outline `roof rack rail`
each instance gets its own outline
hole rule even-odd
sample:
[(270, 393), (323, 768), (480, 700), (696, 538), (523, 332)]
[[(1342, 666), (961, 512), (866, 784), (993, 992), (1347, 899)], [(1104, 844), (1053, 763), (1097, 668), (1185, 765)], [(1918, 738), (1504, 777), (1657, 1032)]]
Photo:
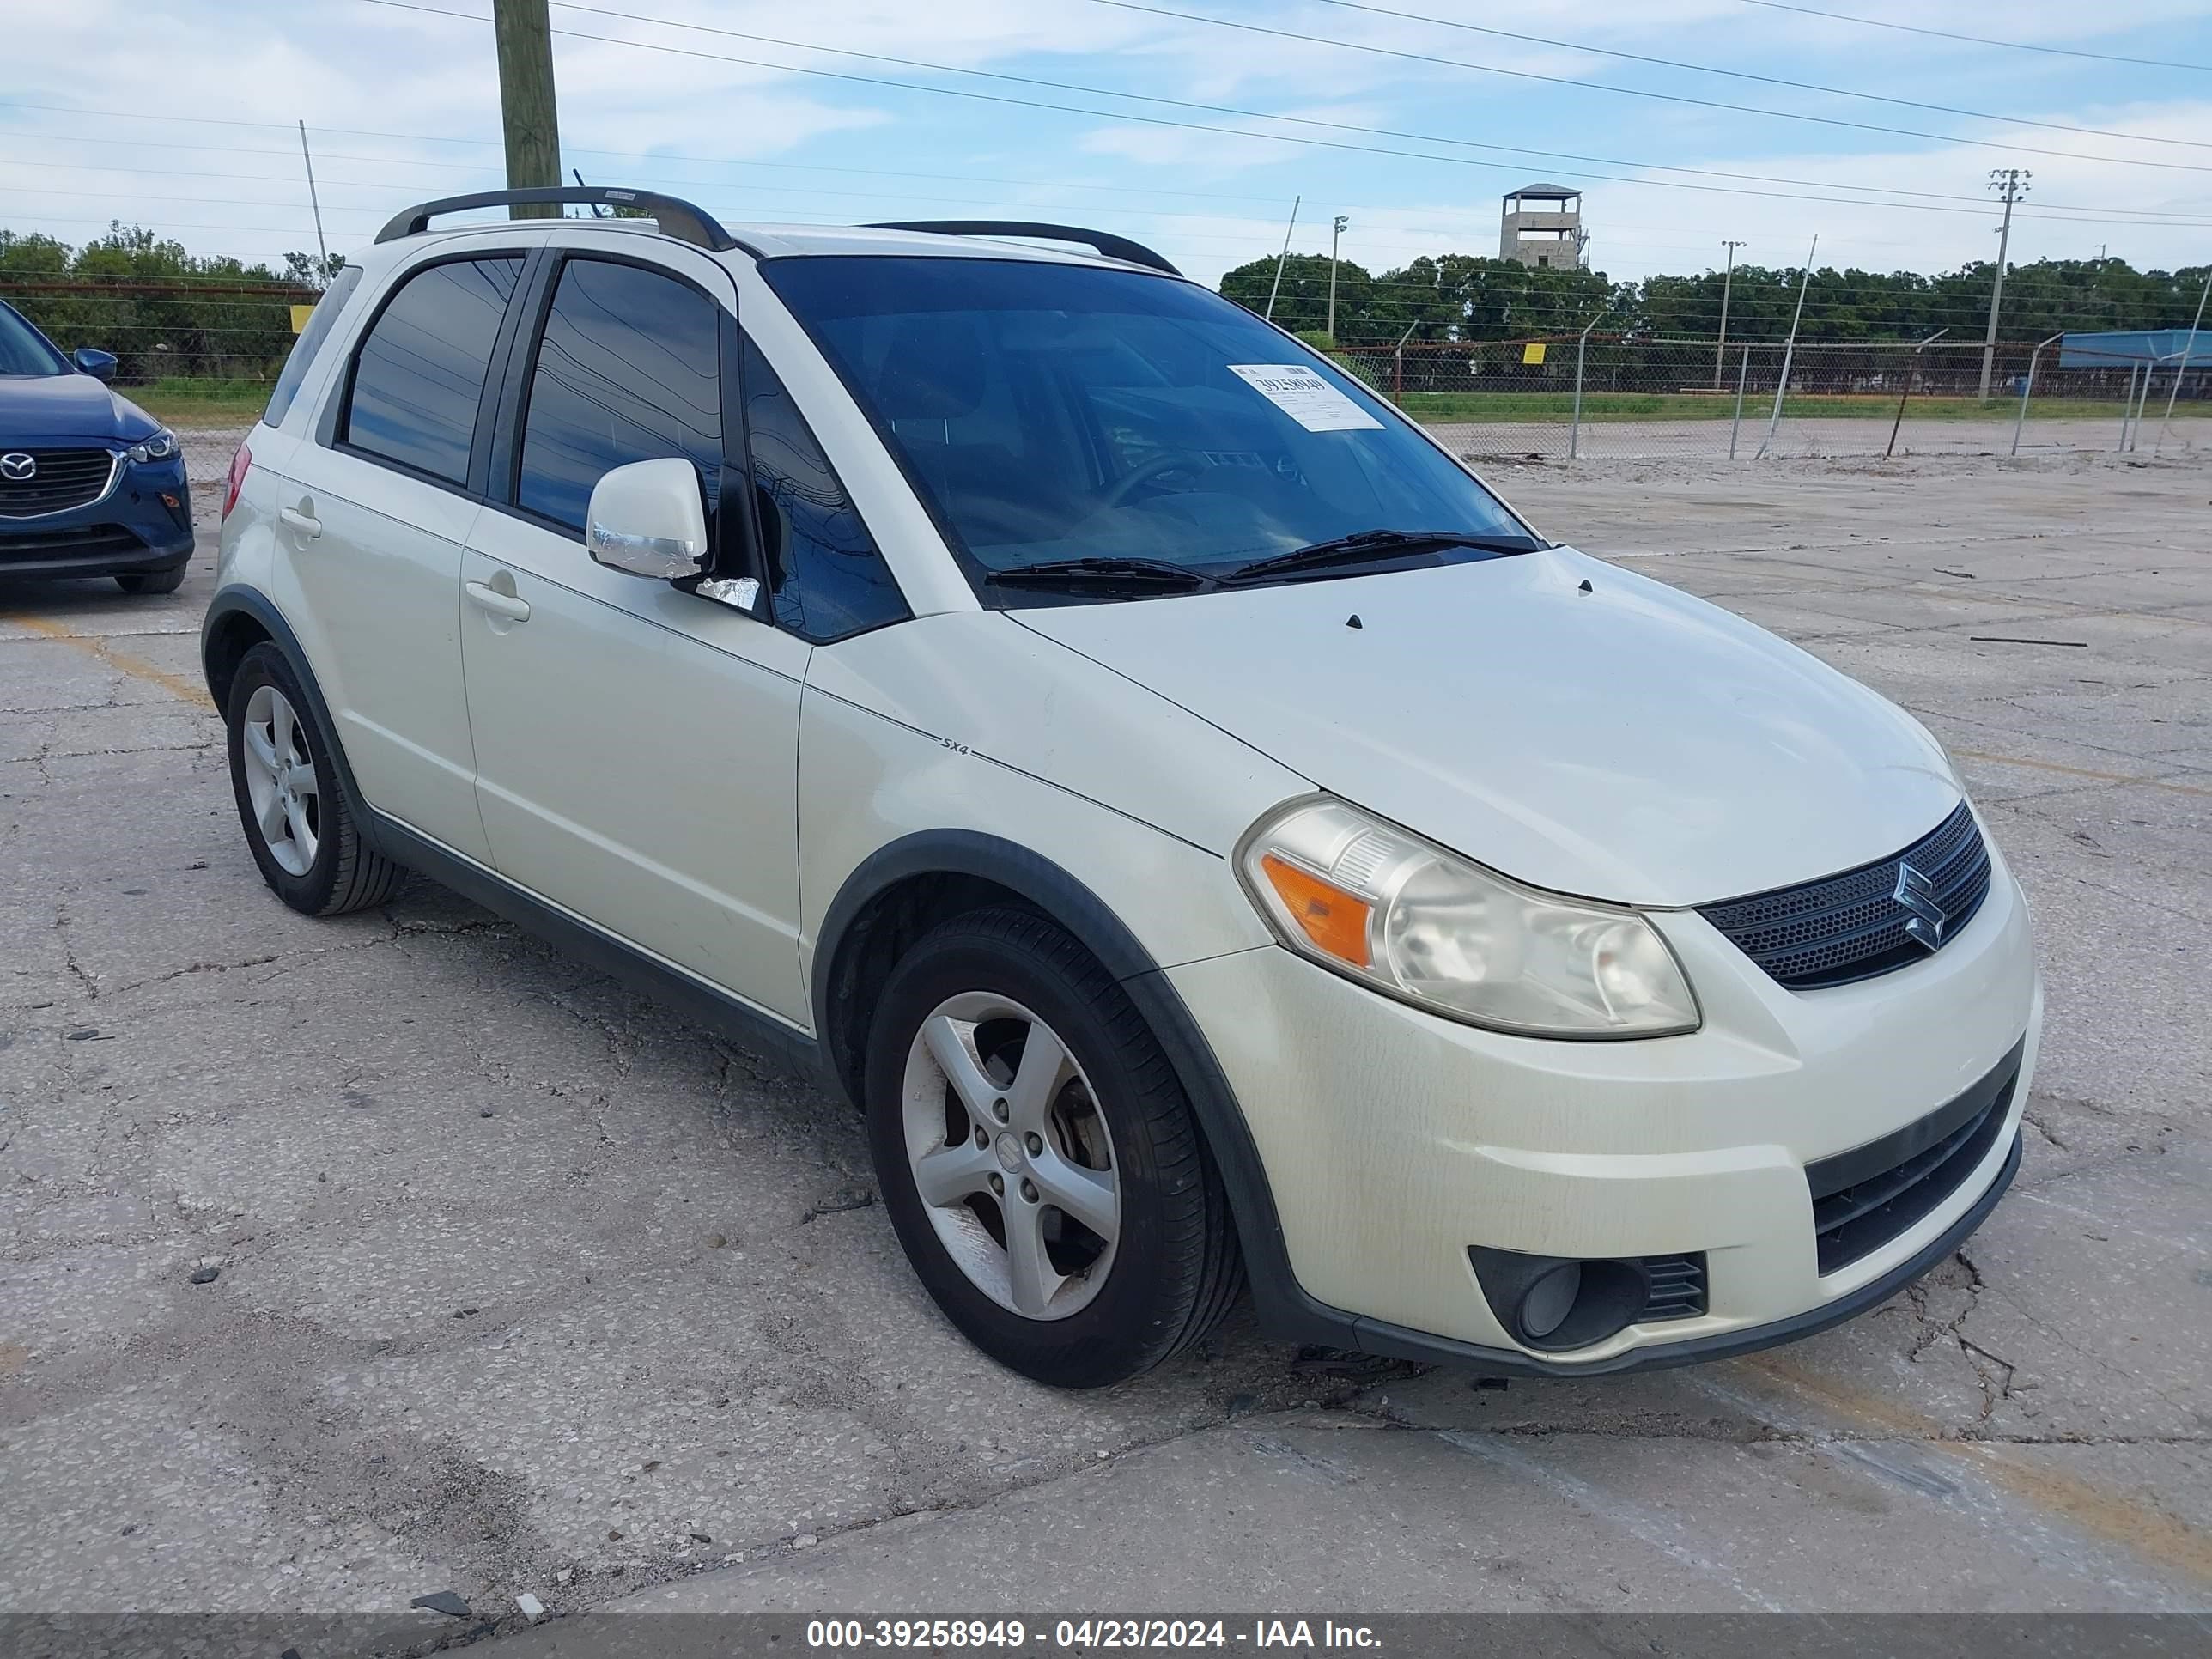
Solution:
[(983, 237), (1014, 236), (1070, 242), (1091, 248), (1103, 256), (1180, 276), (1182, 273), (1159, 253), (1135, 241), (1109, 233), (1043, 222), (986, 220), (947, 220), (890, 222), (869, 225), (863, 228)]
[(405, 210), (391, 219), (374, 239), (379, 244), (424, 233), (433, 217), (473, 209), (516, 205), (586, 204), (636, 209), (651, 213), (663, 234), (709, 251), (720, 252), (744, 246), (712, 216), (691, 202), (648, 191), (605, 186), (568, 186), (563, 185), (483, 191), (432, 200)]

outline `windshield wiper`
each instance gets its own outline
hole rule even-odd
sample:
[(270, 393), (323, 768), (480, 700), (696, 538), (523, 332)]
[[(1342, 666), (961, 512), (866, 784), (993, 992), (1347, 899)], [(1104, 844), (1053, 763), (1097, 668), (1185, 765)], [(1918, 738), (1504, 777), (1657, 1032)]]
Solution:
[(1460, 546), (1503, 556), (1539, 550), (1545, 544), (1532, 538), (1450, 531), (1415, 531), (1378, 529), (1344, 536), (1247, 563), (1226, 574), (1222, 580), (1233, 582), (1279, 574), (1382, 561), (1419, 551)]
[(1169, 591), (1188, 591), (1214, 586), (1213, 579), (1191, 568), (1165, 561), (1133, 557), (1087, 556), (989, 570), (983, 580), (994, 585), (1149, 587)]

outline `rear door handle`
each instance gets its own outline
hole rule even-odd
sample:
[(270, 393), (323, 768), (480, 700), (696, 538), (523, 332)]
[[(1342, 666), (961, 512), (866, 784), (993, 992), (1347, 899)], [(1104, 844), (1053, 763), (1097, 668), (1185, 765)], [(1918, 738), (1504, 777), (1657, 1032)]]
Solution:
[(471, 580), (465, 583), (465, 589), (470, 599), (480, 608), (496, 616), (515, 622), (527, 621), (532, 614), (531, 605), (518, 597), (501, 592), (484, 583)]
[(322, 527), (319, 519), (307, 513), (291, 507), (280, 507), (279, 517), (282, 523), (299, 533), (303, 538), (311, 539), (320, 537)]

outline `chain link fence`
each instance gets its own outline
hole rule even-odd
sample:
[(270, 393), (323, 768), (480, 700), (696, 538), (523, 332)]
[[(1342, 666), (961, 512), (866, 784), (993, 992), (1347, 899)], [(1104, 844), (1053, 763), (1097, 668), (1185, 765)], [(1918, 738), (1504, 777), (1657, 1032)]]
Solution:
[(2023, 454), (2124, 450), (2166, 454), (2212, 455), (2212, 368), (2126, 363), (2060, 369), (2055, 343), (1996, 348), (1986, 399), (1980, 395), (1984, 349), (1978, 344), (1867, 342), (1728, 343), (1592, 334), (1537, 339), (1341, 349), (1333, 355), (1341, 366), (1437, 432), (1457, 453), (1476, 460), (1607, 459), (1905, 456), (1926, 453)]
[[(1332, 355), (1341, 366), (1435, 430), (1455, 453), (1478, 463), (1529, 460), (1897, 457), (1930, 454), (2030, 455), (2100, 452), (2212, 459), (2212, 367), (2128, 363), (2059, 368), (2057, 347), (1998, 347), (1986, 402), (1978, 396), (1982, 348), (1883, 342), (1716, 344), (1692, 340), (1638, 340), (1595, 335), (1522, 341), (1340, 349)], [(195, 489), (221, 489), (239, 441), (258, 413), (263, 387), (240, 386), (251, 398), (204, 407), (174, 419)], [(1776, 405), (1786, 357), (1789, 388)]]
[(35, 277), (0, 274), (0, 300), (5, 300), (65, 350), (89, 345), (117, 356), (116, 380), (126, 388), (172, 381), (269, 383), (279, 372), (295, 337), (295, 310), (311, 307), (319, 296), (316, 289), (289, 283), (234, 280)]
[(242, 422), (237, 428), (179, 427), (177, 430), (191, 485), (204, 501), (210, 490), (219, 492), (224, 488), (233, 458), (250, 426)]

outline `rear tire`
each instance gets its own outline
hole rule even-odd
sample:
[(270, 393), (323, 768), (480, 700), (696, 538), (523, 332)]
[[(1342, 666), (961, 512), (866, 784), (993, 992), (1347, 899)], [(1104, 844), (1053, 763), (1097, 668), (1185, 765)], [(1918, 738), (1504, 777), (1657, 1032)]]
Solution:
[(167, 570), (119, 574), (114, 578), (123, 592), (134, 596), (168, 594), (181, 587), (186, 574), (186, 565), (180, 564)]
[(228, 750), (236, 803), (250, 850), (268, 885), (289, 908), (312, 916), (337, 915), (387, 901), (404, 872), (363, 842), (333, 759), (331, 738), (320, 727), (289, 660), (276, 646), (264, 641), (245, 653), (234, 678), (227, 708)]
[(1007, 908), (959, 916), (924, 936), (891, 970), (867, 1037), (864, 1093), (871, 1148), (885, 1207), (917, 1274), (941, 1310), (978, 1347), (1009, 1368), (1048, 1385), (1104, 1387), (1151, 1369), (1206, 1334), (1233, 1302), (1243, 1279), (1226, 1196), (1173, 1067), (1128, 995), (1070, 934), (1042, 916)]

